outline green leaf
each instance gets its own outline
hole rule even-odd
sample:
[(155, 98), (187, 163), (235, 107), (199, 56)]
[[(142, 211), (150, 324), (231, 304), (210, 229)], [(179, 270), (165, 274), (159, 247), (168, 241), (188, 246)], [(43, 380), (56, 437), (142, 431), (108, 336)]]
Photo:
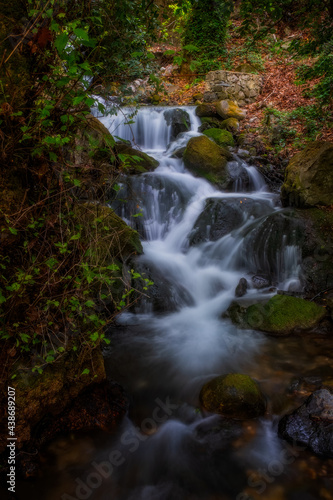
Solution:
[(88, 32), (83, 29), (79, 28), (74, 28), (74, 34), (79, 38), (86, 41), (89, 41), (89, 37)]
[(64, 33), (60, 34), (60, 36), (59, 34), (54, 43), (56, 48), (57, 48), (58, 52), (62, 52), (65, 48), (68, 43), (69, 39), (69, 38), (68, 34)]
[(92, 300), (88, 300), (85, 302), (85, 306), (89, 307), (90, 308), (94, 307), (95, 306), (95, 302)]
[(83, 370), (81, 374), (82, 375), (89, 375), (90, 374), (90, 370), (87, 368)]

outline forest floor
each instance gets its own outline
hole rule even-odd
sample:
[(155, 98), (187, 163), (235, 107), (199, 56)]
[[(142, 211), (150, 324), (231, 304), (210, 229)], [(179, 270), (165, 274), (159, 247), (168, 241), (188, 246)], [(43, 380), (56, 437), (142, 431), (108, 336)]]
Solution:
[[(263, 84), (260, 96), (256, 102), (245, 106), (248, 115), (241, 125), (242, 131), (246, 131), (250, 139), (259, 138), (272, 153), (277, 153), (282, 157), (288, 158), (298, 151), (303, 149), (308, 140), (333, 141), (333, 119), (329, 117), (328, 109), (321, 120), (315, 110), (317, 104), (316, 99), (310, 96), (309, 92), (318, 81), (311, 81), (311, 84), (300, 84), (297, 80), (297, 70), (302, 65), (311, 65), (311, 59), (295, 60), (286, 46), (296, 37), (306, 37), (306, 33), (298, 31), (282, 31), (278, 34), (264, 43), (254, 52), (250, 49), (244, 50), (246, 40), (238, 36), (239, 22), (235, 22), (235, 26), (230, 36), (227, 46), (227, 56), (221, 59), (222, 69), (234, 70), (239, 64), (246, 63), (253, 63), (253, 59), (259, 61), (260, 67), (259, 72), (263, 77)], [(194, 105), (196, 95), (204, 92), (205, 88), (204, 76), (200, 75), (180, 75), (175, 71), (162, 77), (162, 81), (168, 95), (167, 102), (176, 105)], [(278, 123), (282, 129), (280, 141), (272, 146), (270, 142), (265, 125), (268, 113), (273, 113), (277, 118)], [(179, 52), (179, 47), (163, 46), (156, 46), (151, 50), (154, 52), (173, 49)], [(166, 98), (161, 94), (162, 101)]]

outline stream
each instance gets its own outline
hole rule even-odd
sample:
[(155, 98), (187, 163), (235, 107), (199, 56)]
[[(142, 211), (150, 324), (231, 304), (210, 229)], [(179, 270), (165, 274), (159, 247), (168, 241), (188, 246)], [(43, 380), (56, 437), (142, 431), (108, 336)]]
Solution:
[[(51, 443), (45, 453), (42, 478), (23, 486), (19, 498), (117, 500), (257, 500), (304, 500), (333, 498), (332, 461), (319, 458), (297, 446), (289, 445), (277, 436), (277, 427), (280, 416), (299, 406), (304, 399), (303, 387), (299, 388), (298, 397), (292, 396), (292, 388), (300, 377), (324, 378), (332, 375), (333, 343), (328, 339), (292, 338), (273, 338), (251, 330), (238, 330), (224, 314), (235, 297), (235, 290), (241, 278), (246, 278), (251, 285), (242, 300), (246, 304), (266, 300), (278, 291), (301, 291), (299, 275), (301, 255), (293, 234), (279, 233), (271, 216), (282, 211), (278, 196), (270, 192), (259, 172), (236, 155), (227, 167), (236, 177), (231, 191), (222, 192), (203, 178), (194, 177), (174, 154), (196, 135), (201, 122), (191, 106), (185, 108), (191, 119), (191, 129), (170, 142), (171, 129), (164, 117), (164, 108), (146, 108), (140, 110), (131, 125), (125, 125), (126, 107), (119, 115), (100, 118), (113, 134), (127, 140), (159, 161), (156, 171), (126, 178), (120, 182), (120, 191), (111, 205), (125, 221), (140, 233), (144, 254), (137, 259), (137, 271), (155, 282), (136, 305), (120, 315), (110, 333), (111, 345), (105, 351), (105, 364), (108, 378), (121, 384), (131, 397), (130, 413), (112, 435), (101, 434), (64, 436)], [(255, 420), (232, 421), (200, 411), (198, 396), (202, 385), (216, 376), (233, 372), (248, 374), (258, 381), (269, 403), (266, 416)], [(217, 228), (208, 218), (222, 207), (227, 211), (222, 227)], [(268, 283), (258, 290), (253, 284), (257, 278)], [(270, 234), (275, 234), (274, 253), (269, 246)]]

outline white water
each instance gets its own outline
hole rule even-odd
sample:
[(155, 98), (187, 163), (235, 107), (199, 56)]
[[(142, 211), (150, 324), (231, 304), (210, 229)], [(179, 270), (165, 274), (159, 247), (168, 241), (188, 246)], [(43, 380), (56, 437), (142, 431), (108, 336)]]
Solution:
[[(137, 262), (166, 279), (172, 286), (165, 294), (165, 302), (169, 302), (169, 294), (176, 290), (177, 303), (172, 311), (159, 312), (149, 299), (142, 300), (135, 312), (123, 313), (118, 322), (125, 328), (116, 340), (110, 364), (124, 365), (134, 363), (136, 370), (129, 385), (130, 390), (136, 394), (138, 406), (143, 406), (143, 415), (147, 416), (154, 402), (148, 400), (163, 392), (176, 401), (185, 401), (196, 406), (201, 385), (216, 375), (232, 372), (246, 372), (251, 365), (253, 357), (265, 343), (264, 335), (251, 331), (240, 331), (222, 316), (234, 298), (235, 289), (241, 277), (246, 277), (251, 285), (251, 275), (271, 272), (271, 283), (282, 289), (299, 288), (299, 250), (283, 233), (273, 258), (266, 249), (275, 228), (268, 225), (262, 250), (251, 245), (252, 237), (269, 218), (280, 210), (257, 170), (236, 157), (228, 166), (248, 173), (248, 183), (236, 178), (233, 192), (226, 193), (220, 191), (203, 179), (193, 177), (185, 168), (182, 161), (171, 157), (174, 151), (185, 145), (190, 137), (198, 135), (197, 129), (200, 122), (191, 108), (185, 108), (191, 119), (191, 130), (169, 144), (170, 132), (163, 115), (163, 108), (147, 108), (139, 111), (134, 124), (124, 125), (123, 116), (102, 118), (104, 123), (112, 133), (130, 141), (157, 159), (161, 165), (153, 172), (128, 179), (130, 188), (124, 183), (118, 198), (131, 200), (126, 203), (113, 203), (120, 215), (142, 234), (144, 253)], [(196, 433), (197, 424), (211, 425), (211, 417), (197, 416), (190, 423), (181, 411), (165, 422), (143, 444), (136, 459), (131, 457), (128, 469), (139, 467), (146, 481), (134, 481), (134, 486), (123, 498), (157, 499), (172, 498), (173, 485), (155, 478), (155, 466), (162, 454), (166, 469), (172, 469), (172, 463), (190, 470), (194, 459), (188, 447), (200, 448), (201, 442)], [(210, 240), (210, 224), (208, 220), (202, 242), (191, 246), (190, 241), (196, 222), (210, 199), (241, 209), (241, 220), (221, 237)], [(274, 459), (281, 449), (270, 420), (263, 420), (256, 440), (240, 453), (242, 461), (259, 463)], [(268, 299), (273, 293), (268, 289), (259, 291), (250, 287), (245, 298), (252, 300)], [(134, 218), (139, 206), (143, 216)], [(207, 446), (207, 435), (202, 443)], [(116, 374), (111, 366), (110, 375)]]

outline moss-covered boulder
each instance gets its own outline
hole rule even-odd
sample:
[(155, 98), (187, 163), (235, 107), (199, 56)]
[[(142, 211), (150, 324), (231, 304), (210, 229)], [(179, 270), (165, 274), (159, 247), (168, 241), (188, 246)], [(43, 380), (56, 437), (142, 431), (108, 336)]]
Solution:
[(333, 144), (329, 142), (323, 142), (318, 141), (310, 143), (302, 152), (295, 155), (290, 161), (285, 174), (285, 181), (281, 190), (281, 198), (284, 206), (307, 207), (320, 205), (329, 206), (333, 204)]
[(147, 154), (130, 146), (130, 145), (123, 143), (117, 143), (115, 146), (115, 150), (118, 155), (124, 155), (125, 159), (123, 165), (125, 172), (131, 174), (138, 174), (147, 172), (155, 170), (159, 164), (159, 162)]
[(314, 329), (326, 315), (326, 309), (314, 303), (301, 298), (284, 295), (276, 295), (267, 302), (255, 304), (246, 308), (242, 307), (237, 303), (233, 303), (228, 310), (227, 314), (234, 323), (242, 328), (250, 328), (265, 332), (274, 335), (280, 336), (307, 332)]
[(235, 145), (234, 140), (232, 135), (229, 131), (220, 129), (218, 128), (212, 128), (204, 131), (204, 135), (205, 135), (210, 138), (220, 146), (226, 147), (231, 146), (231, 147)]
[(228, 374), (214, 378), (203, 386), (200, 393), (200, 401), (202, 405), (207, 411), (220, 414), (226, 417), (243, 420), (244, 419), (255, 418), (264, 414), (266, 410), (266, 400), (258, 385), (252, 378), (247, 375), (239, 374)]
[(234, 118), (240, 120), (244, 119), (246, 116), (246, 112), (240, 108), (239, 107), (237, 103), (231, 100), (223, 100), (216, 103), (217, 114), (218, 113), (223, 119)]
[(90, 241), (90, 246), (89, 259), (94, 259), (95, 266), (100, 266), (104, 263), (116, 259), (123, 261), (134, 255), (143, 253), (142, 246), (138, 233), (124, 222), (110, 207), (92, 203), (78, 204), (75, 208), (75, 215), (82, 228), (81, 236), (86, 243)]
[(197, 106), (195, 112), (197, 116), (201, 118), (206, 117), (219, 118), (216, 107), (214, 104), (210, 103), (204, 103)]
[(211, 182), (215, 183), (222, 187), (229, 185), (229, 174), (227, 168), (227, 161), (232, 159), (232, 157), (228, 150), (219, 146), (205, 136), (200, 136), (191, 138), (187, 145), (184, 154), (184, 161), (186, 168), (187, 168), (196, 175), (204, 177)]
[(230, 132), (234, 134), (236, 134), (239, 130), (239, 121), (235, 118), (229, 118), (225, 120), (223, 120), (220, 124), (220, 128), (225, 129)]

